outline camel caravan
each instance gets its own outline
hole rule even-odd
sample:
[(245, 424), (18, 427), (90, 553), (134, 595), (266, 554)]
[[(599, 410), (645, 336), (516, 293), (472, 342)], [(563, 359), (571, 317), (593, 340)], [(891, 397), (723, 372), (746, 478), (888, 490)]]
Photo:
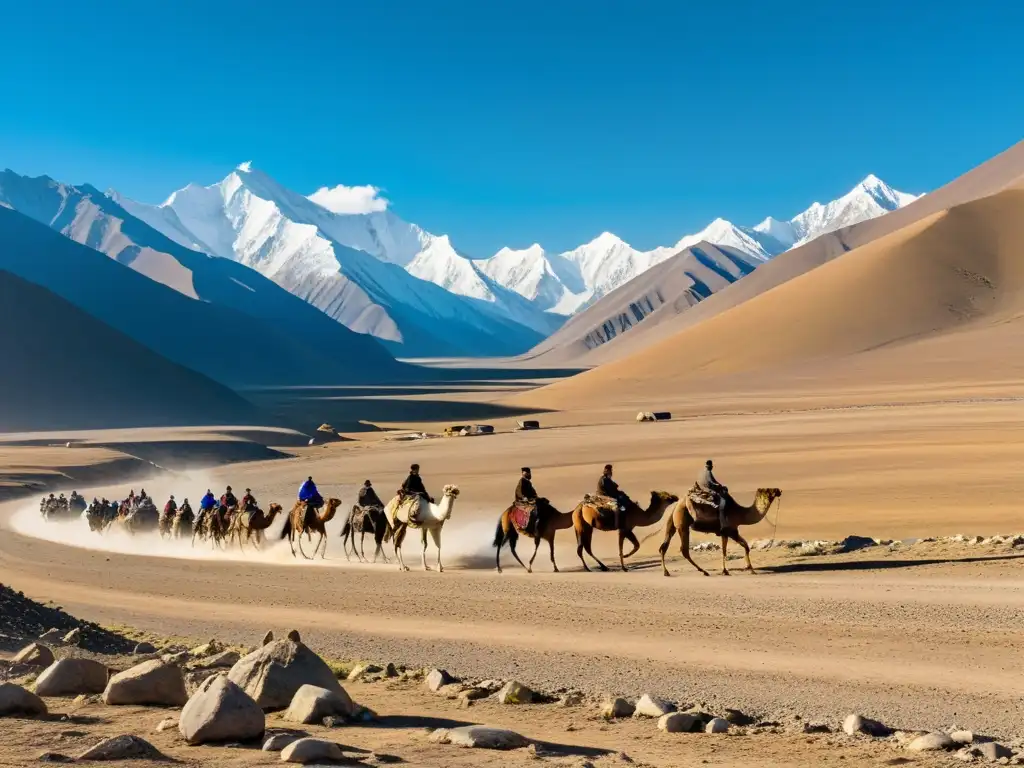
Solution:
[[(761, 522), (782, 492), (776, 488), (758, 488), (750, 506), (741, 505), (714, 476), (711, 460), (685, 497), (652, 489), (645, 505), (628, 497), (613, 479), (613, 466), (605, 465), (594, 494), (586, 494), (570, 511), (562, 512), (534, 490), (531, 468), (523, 467), (512, 504), (500, 513), (493, 542), (496, 570), (501, 573), (501, 552), (506, 544), (516, 561), (530, 573), (542, 543), (547, 543), (553, 571), (559, 571), (555, 558), (555, 535), (559, 530), (574, 530), (577, 555), (584, 569), (589, 572), (588, 557), (604, 572), (609, 568), (592, 552), (594, 531), (617, 534), (619, 567), (627, 572), (626, 561), (641, 548), (635, 530), (665, 522), (663, 541), (659, 549), (663, 575), (670, 576), (664, 557), (677, 533), (683, 558), (705, 576), (709, 575), (690, 555), (690, 531), (719, 535), (722, 545), (722, 573), (728, 576), (727, 547), (730, 539), (743, 548), (747, 569), (753, 573), (749, 546), (738, 529)], [(64, 521), (81, 517), (99, 534), (116, 528), (132, 535), (155, 532), (164, 539), (190, 539), (193, 547), (204, 544), (216, 549), (264, 549), (268, 529), (282, 517), (279, 540), (287, 539), (293, 557), (326, 559), (329, 523), (338, 515), (341, 499), (322, 497), (311, 477), (306, 478), (289, 512), (276, 502), (263, 509), (248, 487), (239, 501), (229, 485), (219, 499), (208, 489), (195, 512), (186, 497), (179, 506), (173, 494), (160, 512), (144, 490), (137, 496), (133, 490), (122, 503), (95, 499), (88, 506), (80, 495), (43, 498), (40, 508), (44, 519)], [(383, 547), (390, 542), (397, 567), (408, 572), (401, 550), (410, 529), (419, 530), (423, 570), (432, 570), (426, 558), (429, 540), (436, 550), (436, 569), (442, 573), (441, 544), (443, 526), (451, 519), (460, 491), (456, 485), (444, 485), (439, 501), (427, 492), (416, 463), (412, 465), (405, 481), (386, 505), (367, 479), (360, 488), (357, 501), (346, 515), (340, 532), (345, 559), (368, 563), (364, 540), (368, 533), (375, 544), (372, 562), (391, 562)], [(527, 565), (516, 552), (519, 537), (532, 539), (535, 547)], [(311, 555), (304, 545), (312, 544)], [(624, 552), (625, 541), (632, 547)]]

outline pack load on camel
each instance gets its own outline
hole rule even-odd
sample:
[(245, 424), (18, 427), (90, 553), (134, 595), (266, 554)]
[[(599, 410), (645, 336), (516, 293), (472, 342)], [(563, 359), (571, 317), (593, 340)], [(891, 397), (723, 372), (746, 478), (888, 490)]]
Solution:
[(671, 420), (671, 412), (639, 412), (636, 417), (636, 422), (651, 422)]

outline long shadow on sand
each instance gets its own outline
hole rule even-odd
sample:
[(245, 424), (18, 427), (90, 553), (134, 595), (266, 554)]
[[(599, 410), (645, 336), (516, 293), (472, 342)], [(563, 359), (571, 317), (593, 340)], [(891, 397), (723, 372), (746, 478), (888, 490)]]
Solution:
[(891, 559), (830, 562), (795, 563), (758, 567), (755, 562), (755, 570), (768, 573), (806, 573), (883, 570), (933, 565), (966, 564), (1003, 561), (1024, 560), (1024, 553), (998, 556), (980, 556), (959, 558), (953, 557), (948, 558), (908, 559), (895, 560)]

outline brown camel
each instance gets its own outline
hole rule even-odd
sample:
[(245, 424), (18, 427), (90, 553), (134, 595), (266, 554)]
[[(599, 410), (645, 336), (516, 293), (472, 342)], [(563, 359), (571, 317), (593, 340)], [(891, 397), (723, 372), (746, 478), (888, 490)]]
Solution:
[(232, 540), (237, 540), (240, 550), (244, 550), (243, 541), (248, 542), (255, 537), (254, 546), (259, 549), (266, 529), (270, 527), (277, 515), (283, 511), (282, 505), (273, 502), (266, 513), (258, 507), (253, 507), (245, 511), (237, 513), (233, 519), (231, 530), (229, 535)]
[[(537, 555), (541, 541), (548, 541), (551, 560), (554, 572), (558, 572), (554, 554), (554, 538), (557, 531), (573, 528), (573, 512), (562, 513), (552, 506), (547, 498), (538, 498), (538, 531), (532, 535), (515, 524), (513, 516), (516, 506), (511, 506), (502, 512), (498, 522), (493, 545), (496, 549), (496, 570), (501, 574), (500, 553), (503, 545), (507, 542), (516, 561), (532, 574), (532, 565)], [(516, 551), (516, 544), (520, 534), (535, 539), (535, 549), (528, 566), (523, 564)]]
[[(289, 514), (280, 537), (281, 539), (288, 538), (293, 556), (295, 556), (294, 539), (298, 538), (299, 550), (305, 559), (314, 559), (317, 552), (323, 547), (322, 559), (325, 559), (327, 542), (326, 529), (326, 524), (333, 519), (342, 501), (337, 498), (329, 498), (320, 512), (312, 508), (307, 508), (306, 502), (297, 501)], [(301, 537), (304, 532), (309, 540), (314, 532), (320, 535), (312, 557), (306, 555), (302, 547)]]
[(744, 548), (747, 568), (752, 574), (754, 570), (750, 560), (750, 547), (738, 530), (739, 525), (755, 525), (765, 518), (772, 503), (783, 494), (780, 489), (774, 488), (759, 488), (756, 493), (753, 504), (748, 507), (740, 506), (730, 495), (726, 509), (727, 528), (720, 529), (717, 505), (702, 501), (695, 501), (691, 493), (680, 500), (666, 520), (664, 540), (659, 549), (664, 575), (670, 575), (665, 563), (665, 556), (673, 536), (678, 530), (681, 543), (681, 553), (686, 560), (705, 576), (710, 575), (694, 562), (690, 554), (689, 536), (691, 528), (696, 531), (721, 535), (722, 563), (722, 575), (730, 575), (726, 565), (727, 542), (730, 538)]
[[(646, 510), (640, 507), (636, 502), (629, 500), (625, 511), (620, 514), (620, 527), (618, 531), (618, 551), (622, 570), (627, 571), (623, 558), (632, 556), (639, 548), (639, 541), (633, 533), (633, 528), (653, 525), (660, 521), (666, 509), (679, 500), (679, 496), (663, 491), (652, 491), (650, 504)], [(608, 571), (607, 567), (594, 555), (591, 549), (593, 530), (614, 531), (614, 511), (605, 507), (594, 497), (587, 496), (573, 511), (573, 523), (577, 540), (577, 553), (586, 571), (590, 570), (583, 557), (584, 551), (594, 559), (602, 571)], [(633, 548), (628, 554), (623, 555), (623, 541), (628, 539), (633, 544)]]

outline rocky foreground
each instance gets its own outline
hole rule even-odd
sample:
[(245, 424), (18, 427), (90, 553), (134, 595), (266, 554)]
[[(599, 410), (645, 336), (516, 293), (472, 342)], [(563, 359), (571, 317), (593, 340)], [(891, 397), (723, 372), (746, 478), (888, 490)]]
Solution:
[[(1024, 765), (1024, 739), (1011, 739), (1001, 743), (971, 731), (968, 723), (926, 733), (853, 712), (841, 722), (727, 709), (709, 712), (700, 702), (668, 701), (636, 690), (631, 696), (589, 696), (575, 690), (537, 691), (516, 680), (457, 679), (442, 669), (414, 669), (395, 662), (338, 663), (321, 658), (293, 631), (280, 638), (270, 632), (253, 648), (228, 648), (214, 640), (192, 647), (173, 642), (133, 641), (130, 637), (84, 623), (67, 629), (73, 618), (2, 588), (5, 629), (16, 608), (30, 617), (60, 617), (60, 626), (43, 631), (0, 666), (0, 717), (18, 726), (0, 747), (0, 765), (37, 762), (182, 760), (202, 765), (255, 764), (266, 761), (376, 765), (414, 760), (421, 765), (510, 765), (520, 760), (578, 767), (622, 763), (678, 766), (681, 754), (713, 754), (726, 765), (747, 765), (744, 755), (756, 751), (759, 765), (772, 765), (774, 755), (787, 764), (825, 765), (849, 757), (889, 764), (910, 760), (936, 765), (954, 761)], [(477, 751), (482, 755), (506, 754), (506, 758), (464, 757)], [(110, 651), (96, 653), (102, 642)]]

